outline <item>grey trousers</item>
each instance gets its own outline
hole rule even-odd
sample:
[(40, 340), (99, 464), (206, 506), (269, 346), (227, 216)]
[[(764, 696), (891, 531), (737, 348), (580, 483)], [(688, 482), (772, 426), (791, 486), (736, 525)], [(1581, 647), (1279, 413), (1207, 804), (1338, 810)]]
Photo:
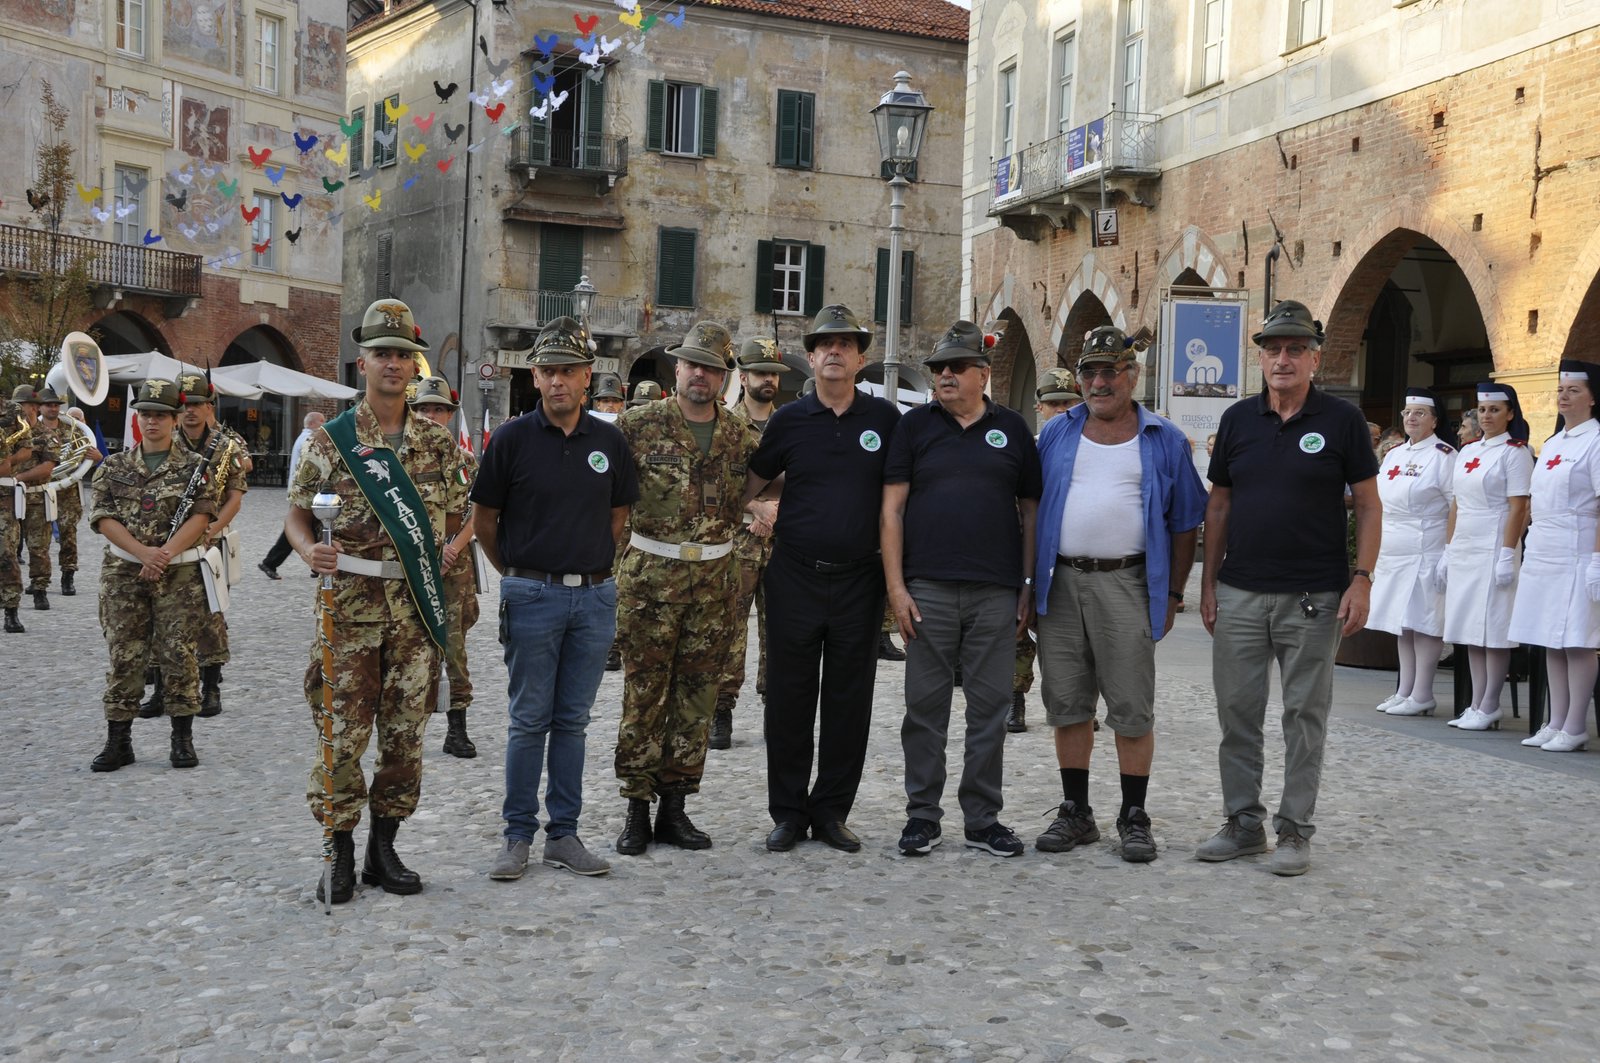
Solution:
[(1011, 703), (1016, 644), (1016, 589), (986, 583), (913, 580), (907, 585), (922, 617), (914, 638), (906, 642), (905, 715), (901, 730), (908, 816), (937, 821), (944, 815), (940, 803), (946, 778), (946, 751), (953, 692), (954, 668), (960, 665), (967, 708), (963, 771), (958, 793), (966, 830), (981, 830), (996, 822), (1003, 804), (1001, 794), (1006, 717)]
[(1338, 592), (1319, 592), (1308, 596), (1319, 614), (1314, 618), (1305, 617), (1300, 606), (1301, 592), (1250, 592), (1219, 583), (1213, 650), (1213, 678), (1222, 737), (1218, 755), (1225, 814), (1251, 831), (1262, 825), (1267, 814), (1261, 800), (1263, 765), (1263, 728), (1272, 661), (1278, 662), (1282, 685), (1285, 752), (1283, 793), (1272, 826), (1279, 833), (1291, 828), (1307, 839), (1314, 833), (1313, 818), (1319, 789), (1328, 715), (1331, 707), (1333, 662), (1340, 636), (1336, 614), (1341, 596)]

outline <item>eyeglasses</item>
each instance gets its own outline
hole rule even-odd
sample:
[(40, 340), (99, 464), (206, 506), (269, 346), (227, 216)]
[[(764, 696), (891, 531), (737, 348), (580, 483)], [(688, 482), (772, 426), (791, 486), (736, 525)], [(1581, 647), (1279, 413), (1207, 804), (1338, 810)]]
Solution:
[(1270, 347), (1264, 346), (1259, 348), (1260, 353), (1270, 358), (1282, 354), (1297, 358), (1306, 354), (1313, 349), (1307, 344), (1294, 344)]
[(1078, 374), (1080, 385), (1085, 382), (1092, 383), (1103, 380), (1107, 382), (1114, 381), (1124, 370), (1127, 366), (1117, 365), (1100, 368), (1092, 367), (1079, 367)]
[(941, 375), (947, 371), (954, 375), (961, 375), (979, 364), (977, 360), (965, 359), (942, 362), (938, 367), (938, 374)]

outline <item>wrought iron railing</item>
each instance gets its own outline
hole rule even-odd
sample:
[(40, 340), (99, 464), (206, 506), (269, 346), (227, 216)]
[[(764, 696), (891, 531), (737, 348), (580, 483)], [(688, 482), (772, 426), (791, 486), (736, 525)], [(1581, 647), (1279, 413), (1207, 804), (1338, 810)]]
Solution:
[[(538, 329), (551, 320), (563, 316), (576, 317), (573, 293), (569, 290), (535, 290), (508, 288), (496, 288), (491, 291), (490, 317), (488, 323), (491, 327), (514, 328), (529, 331)], [(641, 307), (637, 297), (597, 294), (593, 298), (588, 317), (591, 330), (596, 334), (617, 335), (638, 335), (641, 321)]]
[(546, 168), (565, 169), (583, 173), (619, 177), (627, 174), (628, 158), (628, 137), (553, 129), (543, 123), (532, 122), (520, 126), (513, 135), (513, 149), (508, 160), (511, 168)]
[(1013, 207), (1037, 201), (1096, 180), (1103, 174), (1108, 175), (1159, 173), (1157, 142), (1157, 115), (1113, 110), (1106, 116), (996, 161), (991, 176), (992, 203), (989, 214), (1000, 214)]
[(119, 244), (101, 240), (0, 223), (0, 270), (37, 275), (46, 272), (64, 272), (81, 262), (89, 284), (170, 296), (200, 296), (202, 256), (141, 246)]

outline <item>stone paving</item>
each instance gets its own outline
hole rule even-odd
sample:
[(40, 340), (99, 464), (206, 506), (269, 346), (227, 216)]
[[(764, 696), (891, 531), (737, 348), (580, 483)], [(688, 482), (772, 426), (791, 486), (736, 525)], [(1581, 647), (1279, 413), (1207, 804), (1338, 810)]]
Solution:
[[(469, 720), (481, 757), (465, 762), (439, 753), (443, 719), (430, 732), (422, 810), (401, 829), (399, 851), (428, 882), (424, 894), (402, 899), (365, 887), (329, 918), (313, 900), (321, 836), (302, 799), (315, 735), (298, 687), (312, 639), (312, 584), (292, 558), (276, 584), (255, 571), (285, 506), (282, 490), (256, 489), (243, 510), (248, 575), (235, 592), (223, 716), (196, 722), (197, 770), (170, 769), (164, 720), (135, 723), (137, 764), (103, 776), (88, 771), (104, 733), (99, 701), (106, 651), (94, 614), (100, 540), (85, 531), (83, 592), (44, 613), (23, 609), (28, 634), (0, 639), (10, 739), (0, 753), (0, 1056), (34, 1060), (461, 1059), (746, 1060), (1214, 1060), (1596, 1058), (1593, 1006), (1600, 996), (1594, 884), (1600, 871), (1600, 757), (1521, 749), (1516, 731), (1461, 736), (1437, 719), (1394, 721), (1370, 711), (1393, 677), (1341, 669), (1310, 874), (1286, 881), (1268, 874), (1264, 857), (1204, 866), (1191, 850), (1219, 824), (1208, 640), (1192, 612), (1162, 646), (1157, 764), (1149, 800), (1162, 855), (1153, 865), (1125, 865), (1115, 853), (1116, 778), (1110, 732), (1100, 734), (1092, 793), (1106, 841), (1088, 851), (1005, 861), (959, 847), (959, 813), (940, 850), (912, 861), (893, 850), (904, 816), (899, 747), (900, 665), (881, 666), (867, 776), (851, 822), (866, 844), (853, 856), (808, 841), (789, 854), (768, 854), (758, 701), (740, 703), (733, 750), (714, 754), (691, 814), (717, 841), (705, 854), (657, 850), (630, 860), (610, 852), (624, 810), (610, 771), (621, 677), (605, 677), (591, 730), (584, 837), (617, 865), (610, 877), (589, 880), (533, 864), (523, 881), (495, 884), (485, 876), (500, 835), (505, 699), (490, 593), (470, 642), (480, 693)], [(1033, 695), (1034, 728), (1007, 741), (1007, 820), (1030, 843), (1060, 799), (1052, 746)], [(1282, 754), (1275, 725), (1269, 725), (1269, 765)]]

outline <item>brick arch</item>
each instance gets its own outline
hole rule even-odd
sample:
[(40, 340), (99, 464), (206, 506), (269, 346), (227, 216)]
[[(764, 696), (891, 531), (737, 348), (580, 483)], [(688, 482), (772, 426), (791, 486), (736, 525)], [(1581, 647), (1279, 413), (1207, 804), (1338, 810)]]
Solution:
[[(1381, 212), (1347, 243), (1340, 265), (1332, 273), (1312, 311), (1326, 314), (1326, 339), (1324, 361), (1354, 358), (1370, 311), (1384, 283), (1419, 236), (1429, 238), (1449, 253), (1468, 281), (1489, 334), (1491, 352), (1500, 349), (1494, 332), (1501, 324), (1497, 286), (1488, 263), (1478, 251), (1469, 233), (1450, 217), (1413, 197), (1403, 197)], [(1293, 293), (1283, 292), (1283, 297), (1294, 298)]]
[(1109, 324), (1123, 325), (1113, 319), (1111, 314), (1099, 297), (1092, 292), (1085, 291), (1080, 293), (1068, 308), (1062, 326), (1056, 336), (1054, 350), (1054, 364), (1062, 366), (1074, 366), (1081, 352), (1084, 337), (1090, 329)]
[(1032, 409), (1031, 401), (1014, 406), (1012, 393), (1017, 385), (1016, 376), (1019, 369), (1029, 378), (1022, 382), (1030, 397), (1037, 384), (1036, 380), (1040, 355), (1035, 350), (1026, 322), (1013, 307), (1005, 306), (986, 321), (999, 321), (1002, 327), (999, 337), (991, 353), (992, 368), (989, 384), (990, 395), (999, 403), (1014, 407), (1028, 417)]
[(1587, 239), (1569, 275), (1569, 279), (1554, 312), (1551, 324), (1561, 331), (1557, 334), (1563, 337), (1561, 347), (1564, 357), (1578, 357), (1595, 362), (1594, 349), (1600, 346), (1600, 226)]
[[(1080, 337), (1085, 330), (1077, 327), (1074, 315), (1081, 315), (1085, 308), (1079, 305), (1084, 296), (1091, 296), (1112, 324), (1124, 329), (1128, 328), (1126, 308), (1128, 304), (1110, 273), (1100, 267), (1092, 251), (1084, 255), (1077, 270), (1070, 279), (1064, 296), (1060, 301), (1051, 331), (1051, 348), (1060, 353), (1063, 337)], [(1106, 322), (1096, 320), (1089, 327)], [(1069, 322), (1073, 322), (1072, 331), (1068, 329)]]
[(171, 343), (157, 326), (144, 315), (135, 310), (119, 309), (102, 315), (85, 330), (100, 343), (106, 354), (123, 354), (156, 352), (173, 357)]
[(1188, 270), (1199, 276), (1204, 284), (1214, 288), (1230, 287), (1230, 276), (1225, 258), (1212, 242), (1198, 227), (1191, 225), (1186, 227), (1158, 264), (1158, 282), (1167, 286), (1177, 283), (1179, 275)]

